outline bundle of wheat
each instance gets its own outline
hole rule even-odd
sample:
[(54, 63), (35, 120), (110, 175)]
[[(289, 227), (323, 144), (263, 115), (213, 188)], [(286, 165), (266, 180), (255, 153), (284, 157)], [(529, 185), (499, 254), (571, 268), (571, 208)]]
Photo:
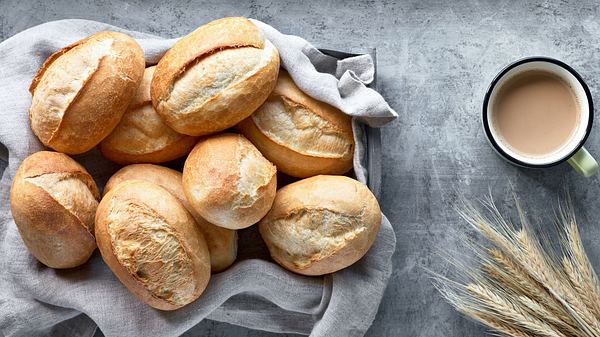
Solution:
[(560, 236), (560, 250), (554, 249), (547, 244), (551, 240), (540, 240), (528, 222), (521, 207), (517, 201), (517, 209), (521, 225), (519, 229), (501, 215), (491, 199), (482, 202), (487, 211), (485, 215), (467, 202), (459, 210), (460, 215), (479, 233), (488, 240), (489, 246), (465, 238), (466, 245), (473, 250), (476, 263), (465, 263), (449, 255), (449, 260), (466, 279), (461, 281), (453, 280), (438, 273), (433, 273), (433, 283), (448, 302), (461, 312), (490, 327), (500, 334), (508, 336), (600, 336), (600, 284), (583, 247), (574, 215), (570, 206), (560, 208), (557, 222)]

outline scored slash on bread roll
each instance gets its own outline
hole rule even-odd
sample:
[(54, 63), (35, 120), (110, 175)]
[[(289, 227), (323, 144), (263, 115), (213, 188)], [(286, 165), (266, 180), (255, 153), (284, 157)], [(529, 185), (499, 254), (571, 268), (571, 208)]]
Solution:
[(130, 180), (141, 180), (153, 183), (164, 188), (177, 198), (189, 212), (195, 220), (200, 229), (204, 235), (210, 253), (211, 267), (212, 272), (218, 272), (223, 270), (230, 266), (235, 260), (237, 255), (237, 231), (228, 229), (213, 225), (201, 217), (190, 205), (185, 196), (182, 183), (182, 174), (172, 169), (156, 165), (148, 164), (134, 164), (122, 168), (118, 171), (109, 179), (104, 188), (105, 195), (120, 183)]
[(143, 163), (158, 163), (170, 161), (185, 155), (190, 151), (196, 142), (196, 138), (178, 133), (163, 123), (161, 117), (157, 114), (152, 105), (150, 95), (150, 84), (156, 67), (150, 67), (145, 70), (143, 78), (133, 99), (118, 125), (100, 144), (100, 151), (107, 158), (120, 164)]
[(122, 33), (112, 32), (100, 32), (87, 37), (52, 54), (44, 63), (35, 76), (29, 89), (32, 95), (32, 102), (29, 112), (30, 123), (33, 131), (43, 144), (57, 151), (72, 154), (78, 154), (90, 150), (111, 132), (120, 120), (141, 81), (145, 65), (144, 55), (141, 48), (134, 39)]
[(41, 263), (53, 268), (70, 268), (78, 266), (86, 262), (96, 248), (94, 234), (94, 218), (100, 198), (95, 182), (83, 167), (65, 154), (54, 152), (42, 151), (33, 154), (26, 158), (16, 172), (10, 191), (10, 204), (13, 217), (23, 240), (29, 250)]
[(277, 85), (265, 103), (255, 112), (237, 126), (237, 130), (246, 136), (264, 155), (268, 159), (276, 165), (278, 170), (292, 176), (304, 178), (320, 174), (343, 174), (352, 168), (354, 147), (351, 117), (334, 107), (316, 100), (302, 92), (295, 84), (287, 72), (281, 69)]
[(173, 310), (189, 304), (200, 296), (208, 284), (210, 276), (209, 252), (203, 235), (192, 217), (178, 199), (165, 189), (155, 184), (138, 180), (129, 180), (118, 185), (105, 195), (98, 207), (96, 215), (96, 237), (103, 259), (118, 278), (130, 291), (152, 307), (163, 310)]
[(239, 229), (248, 227), (259, 221), (270, 209), (276, 192), (276, 169), (243, 135), (228, 133), (208, 137), (199, 141), (186, 160), (183, 172), (183, 185), (186, 196), (191, 205), (203, 218), (216, 225), (231, 229)]
[(240, 16), (216, 20), (204, 25), (177, 41), (158, 63), (151, 85), (152, 103), (167, 125), (180, 133), (195, 136), (205, 135), (226, 129), (233, 126), (248, 116), (264, 102), (275, 85), (279, 68), (279, 53), (270, 41), (265, 40), (257, 26), (247, 19)]
[(359, 260), (368, 250), (374, 242), (381, 223), (381, 214), (378, 202), (366, 186), (355, 180), (344, 176), (323, 176), (309, 178), (287, 185), (278, 191), (272, 208), (259, 224), (259, 231), (268, 248), (273, 259), (286, 269), (303, 275), (321, 275), (334, 272), (347, 267)]

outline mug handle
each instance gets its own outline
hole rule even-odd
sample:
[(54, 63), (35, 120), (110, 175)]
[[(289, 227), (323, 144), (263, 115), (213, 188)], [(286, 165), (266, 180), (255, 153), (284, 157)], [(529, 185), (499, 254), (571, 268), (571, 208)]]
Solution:
[(574, 155), (570, 157), (567, 161), (573, 168), (577, 172), (585, 177), (589, 177), (595, 174), (598, 169), (598, 163), (588, 151), (582, 146)]

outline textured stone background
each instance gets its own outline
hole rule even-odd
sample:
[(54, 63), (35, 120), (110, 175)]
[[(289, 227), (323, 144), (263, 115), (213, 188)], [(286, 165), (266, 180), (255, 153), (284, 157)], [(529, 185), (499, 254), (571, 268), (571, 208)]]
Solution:
[[(480, 113), (483, 95), (490, 80), (508, 62), (524, 56), (543, 55), (559, 58), (571, 64), (587, 80), (596, 101), (600, 103), (600, 5), (593, 1), (533, 1), (517, 4), (511, 1), (356, 1), (309, 2), (305, 1), (217, 1), (213, 3), (202, 1), (96, 1), (92, 4), (53, 0), (42, 1), (2, 0), (0, 4), (0, 41), (29, 27), (48, 21), (66, 18), (86, 18), (168, 37), (179, 36), (212, 19), (234, 15), (252, 17), (268, 22), (283, 32), (302, 36), (320, 47), (343, 50), (374, 46), (378, 49), (380, 90), (401, 117), (383, 130), (384, 151), (382, 208), (394, 225), (397, 233), (398, 245), (394, 260), (394, 271), (386, 294), (369, 336), (480, 336), (485, 329), (460, 316), (440, 298), (429, 282), (425, 268), (445, 273), (451, 268), (442, 263), (435, 253), (457, 249), (457, 237), (465, 230), (452, 208), (459, 193), (473, 198), (484, 196), (490, 187), (497, 201), (512, 212), (509, 182), (527, 207), (529, 216), (542, 225), (548, 225), (553, 208), (564, 184), (568, 185), (578, 214), (584, 242), (596, 265), (600, 265), (599, 228), (596, 223), (600, 217), (598, 177), (587, 179), (579, 177), (565, 165), (542, 171), (519, 169), (508, 164), (495, 155), (486, 142), (480, 123)], [(272, 336), (264, 332), (252, 331), (225, 324), (205, 321), (186, 336)], [(587, 148), (600, 156), (600, 135), (596, 127), (587, 143)]]

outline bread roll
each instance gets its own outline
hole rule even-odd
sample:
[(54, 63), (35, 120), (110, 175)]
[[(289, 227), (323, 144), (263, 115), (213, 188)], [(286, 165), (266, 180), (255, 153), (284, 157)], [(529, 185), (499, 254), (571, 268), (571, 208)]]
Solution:
[(373, 243), (379, 230), (381, 219), (380, 209), (377, 200), (367, 187), (355, 180), (342, 176), (316, 176), (287, 185), (278, 191), (272, 209), (259, 223), (259, 230), (274, 260), (288, 270), (305, 275), (321, 275), (334, 272), (349, 266), (356, 262), (366, 253)]
[(94, 234), (94, 218), (100, 197), (95, 182), (84, 168), (65, 154), (55, 152), (41, 151), (31, 155), (24, 160), (15, 175), (10, 192), (10, 204), (13, 217), (23, 240), (29, 250), (41, 263), (53, 268), (70, 268), (78, 266), (86, 262), (96, 248)]
[(96, 237), (103, 259), (123, 284), (143, 301), (153, 307), (162, 310), (174, 310), (192, 302), (199, 297), (207, 286), (210, 276), (209, 252), (204, 238), (194, 220), (177, 198), (160, 186), (145, 181), (131, 180), (119, 184), (103, 197), (96, 214)]
[(115, 32), (100, 32), (83, 39), (60, 50), (50, 56), (44, 63), (35, 76), (29, 89), (32, 95), (32, 102), (29, 112), (31, 128), (43, 144), (57, 151), (72, 154), (78, 154), (88, 151), (96, 145), (112, 131), (123, 115), (141, 80), (145, 64), (143, 51), (136, 41), (124, 34)]
[(294, 83), (288, 73), (282, 70), (280, 74), (275, 88), (265, 103), (254, 113), (239, 124), (237, 129), (249, 139), (264, 155), (268, 159), (276, 165), (278, 170), (292, 176), (304, 178), (320, 174), (343, 174), (352, 168), (354, 147), (351, 117), (345, 114), (336, 108), (312, 98), (301, 91)]
[(279, 68), (279, 54), (275, 47), (263, 37), (259, 29), (249, 19), (238, 17), (215, 20), (199, 28), (177, 41), (158, 63), (151, 86), (151, 93), (153, 105), (168, 126), (181, 133), (195, 136), (206, 135), (232, 127), (255, 111), (265, 100), (275, 85)]
[(259, 221), (270, 209), (276, 192), (276, 169), (244, 136), (237, 134), (226, 133), (207, 138), (198, 142), (186, 160), (183, 172), (183, 187), (188, 200), (194, 209), (205, 219), (214, 224), (225, 228), (234, 229), (246, 228)]
[(196, 142), (196, 138), (180, 134), (164, 124), (161, 118), (153, 108), (150, 97), (150, 85), (155, 67), (150, 67), (145, 70), (143, 78), (137, 92), (120, 122), (110, 135), (101, 142), (100, 150), (105, 157), (120, 164), (143, 163), (158, 163), (170, 161), (185, 155), (190, 151)]
[(213, 225), (204, 219), (191, 207), (184, 194), (182, 182), (182, 175), (180, 172), (161, 166), (149, 164), (135, 164), (124, 167), (115, 173), (109, 180), (105, 186), (104, 193), (105, 194), (124, 181), (133, 180), (142, 180), (156, 184), (164, 188), (177, 198), (189, 212), (195, 220), (205, 238), (210, 253), (211, 267), (211, 272), (218, 272), (227, 268), (235, 261), (237, 253), (237, 231), (223, 228)]

